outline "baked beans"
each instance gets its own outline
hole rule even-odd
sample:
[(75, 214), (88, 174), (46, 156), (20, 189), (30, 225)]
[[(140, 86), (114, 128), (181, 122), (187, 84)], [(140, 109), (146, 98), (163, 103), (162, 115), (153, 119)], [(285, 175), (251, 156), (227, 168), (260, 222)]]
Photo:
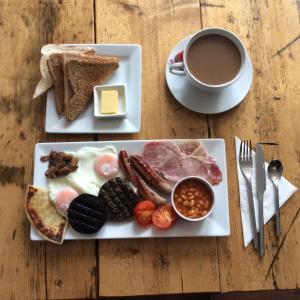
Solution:
[(185, 181), (184, 181), (177, 186), (174, 195), (174, 202), (175, 206), (179, 213), (188, 218), (194, 219), (202, 217), (206, 215), (210, 209), (212, 205), (212, 194), (210, 189), (202, 182), (196, 179), (190, 179)]

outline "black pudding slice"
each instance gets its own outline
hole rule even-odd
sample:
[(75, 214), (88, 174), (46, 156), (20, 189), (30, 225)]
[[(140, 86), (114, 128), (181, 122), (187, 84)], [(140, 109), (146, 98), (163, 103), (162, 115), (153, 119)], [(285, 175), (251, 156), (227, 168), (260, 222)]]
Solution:
[(133, 211), (139, 200), (139, 196), (138, 196), (136, 188), (127, 180), (123, 179), (119, 177), (115, 177), (106, 182), (101, 188), (98, 196), (101, 202), (105, 203), (108, 209), (108, 218), (115, 221), (122, 221), (132, 216), (133, 215)]
[(106, 220), (108, 215), (108, 211), (106, 206), (103, 202), (99, 200), (99, 198), (93, 195), (87, 194), (81, 194), (72, 201), (68, 209), (68, 220), (70, 224), (73, 229), (80, 233), (86, 234), (90, 234), (95, 233), (102, 227)]

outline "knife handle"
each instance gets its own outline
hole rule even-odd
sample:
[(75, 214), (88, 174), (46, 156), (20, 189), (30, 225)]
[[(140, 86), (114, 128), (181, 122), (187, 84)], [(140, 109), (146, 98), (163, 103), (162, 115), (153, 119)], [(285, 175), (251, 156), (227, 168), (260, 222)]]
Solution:
[(258, 249), (258, 242), (257, 231), (255, 215), (254, 203), (252, 189), (251, 180), (246, 180), (247, 184), (248, 200), (250, 215), (251, 228), (253, 240), (253, 244), (255, 249)]
[(276, 235), (278, 239), (280, 236), (281, 231), (280, 226), (280, 220), (279, 203), (279, 196), (278, 185), (275, 185), (275, 197), (276, 195), (275, 204), (275, 208), (276, 212), (275, 210), (276, 226)]
[(263, 197), (260, 197), (259, 200), (259, 252), (260, 256), (264, 256), (265, 252), (264, 237), (264, 220), (263, 203)]

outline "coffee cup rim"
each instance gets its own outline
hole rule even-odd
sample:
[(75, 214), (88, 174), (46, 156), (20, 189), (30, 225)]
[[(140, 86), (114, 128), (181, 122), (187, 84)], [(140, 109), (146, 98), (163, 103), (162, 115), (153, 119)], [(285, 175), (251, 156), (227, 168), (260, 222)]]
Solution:
[[(209, 27), (201, 30), (192, 35), (191, 36), (185, 48), (183, 58), (185, 67), (189, 74), (193, 79), (194, 80), (203, 86), (209, 88), (219, 88), (226, 87), (230, 85), (239, 79), (244, 70), (245, 66), (246, 58), (246, 50), (242, 42), (238, 36), (234, 33), (226, 29), (218, 27)], [(239, 70), (239, 71), (234, 78), (229, 81), (225, 82), (221, 84), (214, 85), (212, 84), (208, 84), (200, 80), (193, 75), (189, 69), (187, 62), (187, 54), (189, 49), (193, 42), (197, 39), (199, 35), (204, 33), (206, 32), (208, 33), (204, 35), (213, 34), (215, 34), (223, 36), (231, 40), (237, 47), (240, 53), (241, 57), (241, 66)], [(222, 34), (223, 33), (227, 33), (230, 37), (230, 35), (234, 37), (235, 41), (226, 35)], [(236, 42), (237, 40), (238, 44)], [(213, 31), (218, 31), (216, 32)]]

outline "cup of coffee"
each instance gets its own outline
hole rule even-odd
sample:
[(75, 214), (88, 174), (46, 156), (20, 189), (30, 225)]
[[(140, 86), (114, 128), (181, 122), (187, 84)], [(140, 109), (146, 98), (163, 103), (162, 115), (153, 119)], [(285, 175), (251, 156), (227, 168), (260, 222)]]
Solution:
[(244, 70), (246, 55), (246, 51), (240, 39), (233, 33), (227, 30), (219, 28), (207, 28), (196, 33), (191, 37), (184, 50), (183, 57), (183, 62), (177, 62), (170, 65), (169, 70), (172, 74), (186, 76), (192, 85), (199, 89), (212, 92), (222, 90), (236, 81), (240, 77)]

